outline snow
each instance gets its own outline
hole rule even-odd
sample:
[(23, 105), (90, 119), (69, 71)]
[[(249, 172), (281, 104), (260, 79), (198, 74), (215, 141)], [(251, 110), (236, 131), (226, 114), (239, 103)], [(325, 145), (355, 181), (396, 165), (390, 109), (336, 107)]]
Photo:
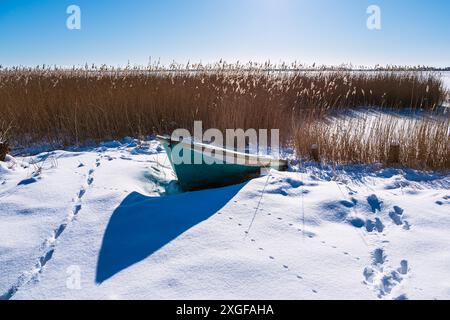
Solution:
[(448, 72), (441, 72), (440, 75), (443, 82), (444, 87), (447, 91), (447, 100), (444, 104), (444, 106), (449, 107), (450, 103), (450, 72), (446, 71)]
[(450, 299), (450, 210), (450, 176), (443, 174), (394, 169), (384, 169), (376, 166), (318, 167), (310, 164), (294, 165), (290, 172), (276, 172), (237, 186), (182, 194), (177, 188), (169, 162), (160, 145), (155, 141), (140, 143), (130, 138), (123, 141), (106, 142), (97, 147), (45, 153), (32, 157), (8, 158), (6, 163), (0, 163), (0, 294), (5, 299)]
[(443, 81), (445, 87), (449, 90), (450, 90), (450, 72), (441, 72), (441, 74), (440, 75)]

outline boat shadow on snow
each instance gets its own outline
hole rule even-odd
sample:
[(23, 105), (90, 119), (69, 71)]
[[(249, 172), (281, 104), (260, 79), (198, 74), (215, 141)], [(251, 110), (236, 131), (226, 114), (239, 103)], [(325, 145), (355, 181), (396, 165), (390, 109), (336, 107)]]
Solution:
[(225, 206), (246, 184), (245, 183), (224, 188), (207, 190), (160, 197), (150, 197), (134, 192), (127, 196), (121, 204), (117, 207), (112, 215), (105, 232), (98, 260), (96, 275), (96, 284), (101, 284), (123, 270), (145, 259), (191, 228), (212, 216)]

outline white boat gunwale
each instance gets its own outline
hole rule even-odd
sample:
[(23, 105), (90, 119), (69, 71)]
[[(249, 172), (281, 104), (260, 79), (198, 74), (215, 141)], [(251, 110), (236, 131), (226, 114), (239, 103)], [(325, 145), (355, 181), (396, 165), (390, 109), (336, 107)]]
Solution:
[[(280, 168), (287, 167), (287, 161), (282, 159), (278, 159), (270, 156), (262, 155), (249, 154), (216, 146), (195, 141), (191, 139), (173, 139), (170, 137), (157, 135), (157, 139), (170, 145), (176, 144), (180, 144), (184, 147), (192, 151), (203, 152), (207, 151), (208, 152), (219, 161), (229, 162), (233, 163), (237, 161), (239, 163), (247, 166), (262, 167), (268, 168), (272, 167)], [(217, 150), (220, 154), (224, 156), (223, 160), (215, 156)], [(202, 148), (202, 150), (198, 150), (198, 146)]]

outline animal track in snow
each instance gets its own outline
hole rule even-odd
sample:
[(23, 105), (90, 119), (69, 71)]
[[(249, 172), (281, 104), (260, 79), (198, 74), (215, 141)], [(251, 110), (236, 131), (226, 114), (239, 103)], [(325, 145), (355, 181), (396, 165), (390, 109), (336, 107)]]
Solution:
[[(298, 228), (293, 224), (288, 222), (288, 226), (296, 229), (297, 232), (301, 233), (307, 237), (307, 239), (313, 239), (317, 241), (320, 241), (317, 239), (315, 239), (317, 235), (315, 233), (307, 231), (303, 231), (302, 229)], [(354, 255), (347, 251), (342, 251), (342, 254), (346, 256), (355, 261), (359, 261), (362, 259), (359, 257)], [(325, 241), (321, 241), (319, 242), (322, 246), (335, 250), (339, 249), (336, 245), (329, 244)], [(269, 213), (268, 216), (274, 216)], [(248, 233), (246, 230), (245, 232), (246, 236)], [(218, 214), (221, 215), (220, 211)], [(236, 200), (235, 203), (237, 203)], [(260, 209), (263, 210), (265, 209)]]
[(356, 228), (363, 228), (366, 224), (366, 223), (363, 219), (359, 218), (354, 218), (350, 220), (350, 223)]
[(367, 198), (367, 201), (370, 206), (373, 213), (375, 213), (378, 211), (380, 212), (381, 210), (381, 206), (383, 202), (378, 199), (378, 197), (374, 194), (373, 194)]
[[(258, 241), (256, 239), (252, 238), (250, 240), (250, 244), (253, 244), (257, 250), (257, 251), (261, 253), (264, 252), (264, 253), (268, 259), (274, 262), (279, 263), (278, 260), (275, 255), (271, 255), (266, 252), (266, 249), (258, 245)], [(294, 272), (287, 264), (282, 264), (281, 262), (280, 267), (281, 269), (288, 272), (293, 273), (298, 280), (305, 280), (304, 277), (299, 274)], [(229, 218), (225, 221), (232, 221), (234, 217), (227, 217)], [(222, 212), (220, 212), (216, 213), (220, 216), (224, 216)], [(240, 223), (236, 225), (241, 228), (242, 224)], [(317, 293), (317, 291), (313, 289), (310, 289), (315, 293)], [(243, 232), (247, 235), (249, 233), (246, 231)]]
[(446, 205), (450, 204), (450, 196), (445, 196), (442, 198), (443, 200), (444, 201), (440, 200), (436, 201), (435, 203), (440, 206)]
[(397, 206), (393, 206), (393, 211), (389, 212), (389, 216), (392, 220), (397, 226), (403, 226), (403, 229), (408, 230), (409, 230), (411, 226), (410, 225), (407, 221), (403, 219), (404, 217), (404, 210), (401, 208)]
[(402, 260), (399, 267), (395, 269), (387, 266), (387, 257), (383, 248), (377, 248), (372, 254), (372, 264), (364, 269), (363, 273), (364, 279), (364, 283), (375, 290), (379, 298), (384, 298), (390, 295), (397, 286), (405, 280), (409, 272), (408, 260)]
[(376, 218), (375, 221), (370, 220), (370, 219), (366, 221), (366, 228), (367, 232), (372, 232), (376, 231), (380, 233), (382, 233), (383, 232), (385, 227), (382, 222), (379, 218)]
[[(287, 226), (291, 228), (296, 230), (297, 232), (301, 233), (307, 237), (307, 239), (314, 239), (318, 241), (320, 240), (314, 238), (318, 236), (314, 233), (309, 231), (303, 230), (302, 229), (297, 227), (295, 223), (287, 222)], [(274, 219), (279, 222), (283, 221), (284, 222), (283, 218), (277, 217), (271, 213), (266, 211), (264, 208), (259, 208), (259, 211), (266, 212), (267, 212), (267, 216), (271, 217)], [(354, 255), (347, 251), (343, 252), (343, 254), (355, 261), (359, 261), (362, 259), (359, 257)], [(324, 241), (320, 241), (319, 243), (325, 247), (327, 247), (333, 249), (337, 249), (338, 247), (328, 243)], [(244, 203), (241, 204), (236, 200), (232, 202), (235, 204), (233, 205), (247, 207), (248, 209), (248, 205)], [(357, 200), (352, 198), (350, 203), (351, 203), (355, 205), (357, 204)], [(229, 217), (230, 221), (233, 217)], [(247, 231), (244, 233), (248, 234)]]
[(352, 198), (351, 201), (345, 200), (340, 201), (340, 204), (345, 207), (348, 208), (352, 208), (356, 206), (358, 202), (356, 199)]

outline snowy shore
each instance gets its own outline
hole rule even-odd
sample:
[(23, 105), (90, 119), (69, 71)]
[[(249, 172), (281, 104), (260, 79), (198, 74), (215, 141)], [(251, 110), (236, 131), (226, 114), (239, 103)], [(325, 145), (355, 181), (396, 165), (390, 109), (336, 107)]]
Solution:
[(396, 169), (356, 166), (335, 169), (308, 166), (285, 173), (275, 172), (242, 185), (190, 193), (178, 193), (172, 182), (174, 176), (166, 156), (156, 141), (139, 144), (132, 140), (106, 143), (99, 147), (75, 151), (56, 151), (31, 157), (19, 157), (0, 164), (0, 296), (4, 299), (450, 299), (450, 214), (450, 177), (446, 175)]

